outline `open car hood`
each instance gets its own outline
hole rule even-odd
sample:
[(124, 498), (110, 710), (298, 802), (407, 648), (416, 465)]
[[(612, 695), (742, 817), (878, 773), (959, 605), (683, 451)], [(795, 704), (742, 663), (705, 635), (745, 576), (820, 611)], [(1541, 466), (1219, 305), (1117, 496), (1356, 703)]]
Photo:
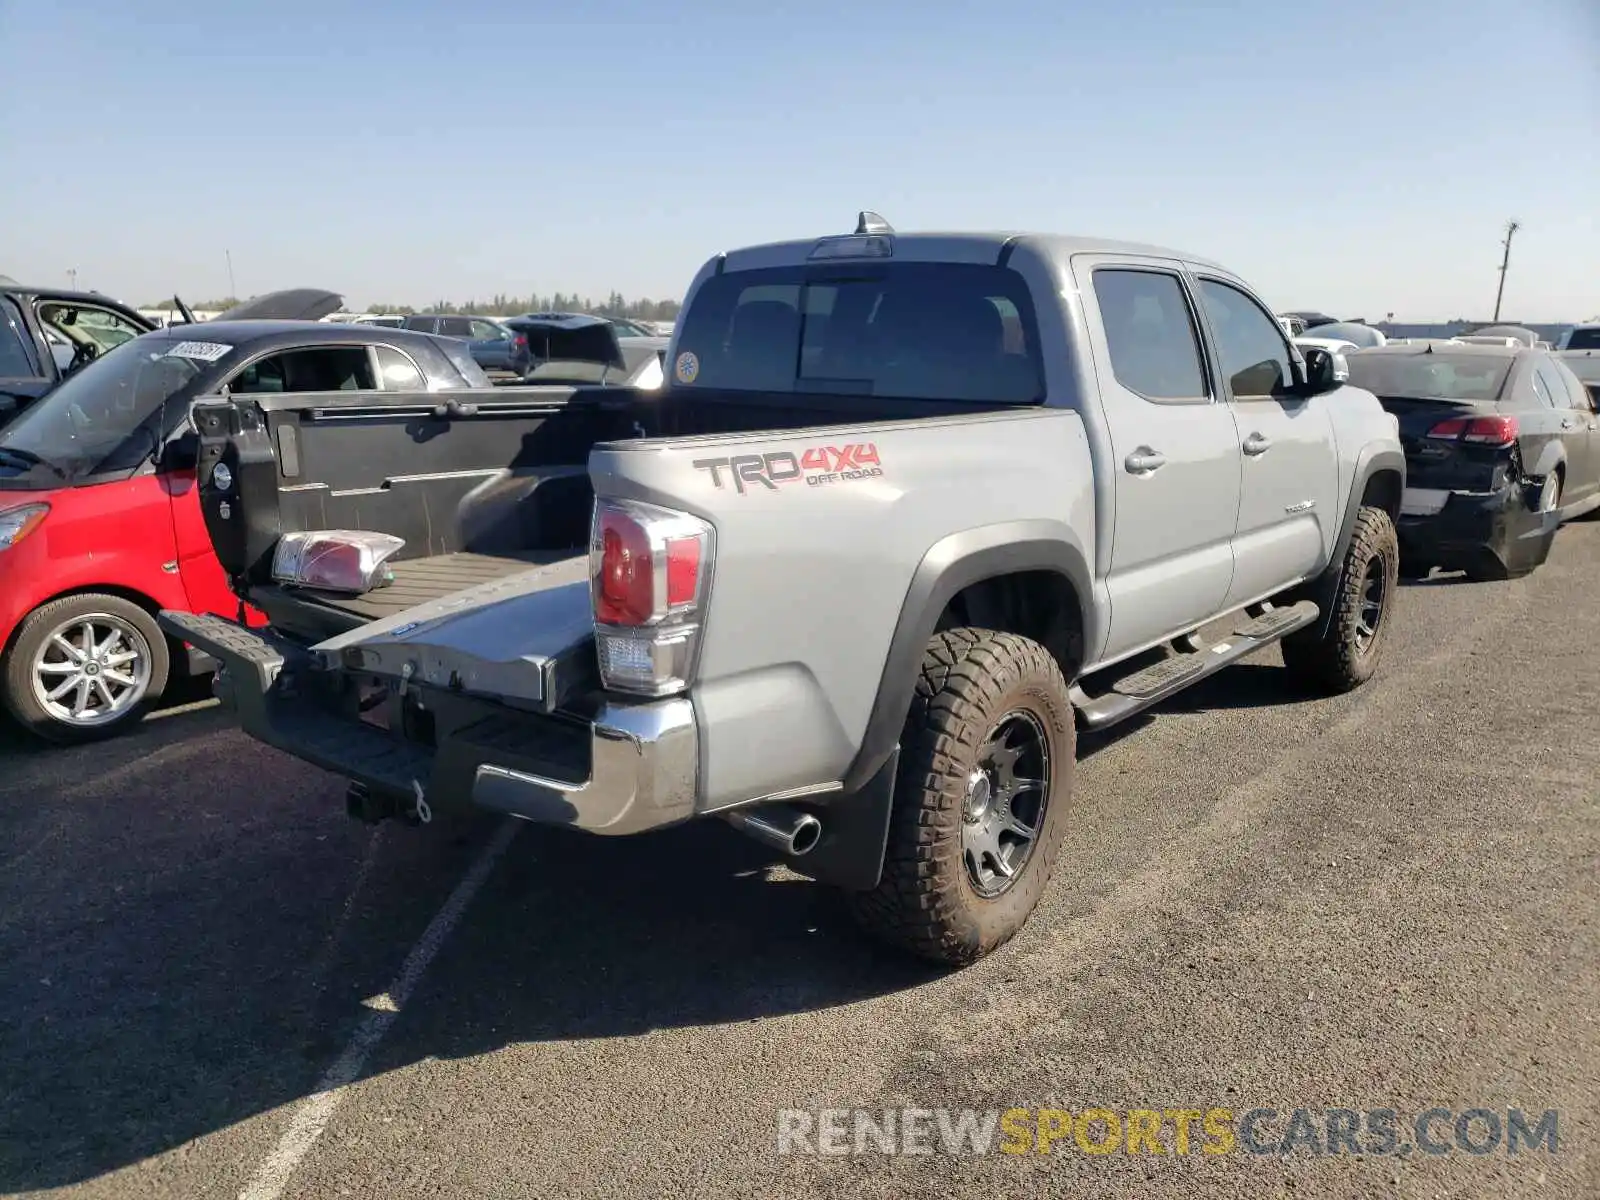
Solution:
[(320, 289), (299, 288), (278, 291), (252, 298), (220, 314), (215, 320), (293, 320), (316, 321), (341, 309), (344, 300), (340, 294)]

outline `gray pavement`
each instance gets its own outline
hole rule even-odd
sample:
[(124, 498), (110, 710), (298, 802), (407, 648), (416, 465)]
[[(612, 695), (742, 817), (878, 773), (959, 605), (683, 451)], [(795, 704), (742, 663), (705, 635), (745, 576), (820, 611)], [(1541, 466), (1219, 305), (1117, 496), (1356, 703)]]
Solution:
[[(530, 1197), (795, 1196), (1600, 1196), (1600, 737), (1600, 522), (1565, 529), (1548, 564), (1531, 578), (1499, 585), (1437, 580), (1403, 589), (1379, 678), (1351, 697), (1305, 702), (1287, 691), (1275, 653), (1222, 675), (1119, 735), (1085, 742), (1069, 838), (1040, 912), (1013, 945), (967, 972), (944, 976), (886, 956), (856, 936), (834, 897), (768, 865), (758, 847), (717, 824), (616, 843), (521, 827), (507, 845), (495, 819), (446, 828), (365, 830), (343, 817), (341, 783), (247, 741), (204, 702), (158, 715), (132, 736), (96, 748), (42, 751), (0, 731), (0, 1190), (91, 1197)], [(1561, 1111), (1559, 1152), (1388, 1156), (787, 1156), (775, 1152), (775, 1111), (792, 1107), (1391, 1107), (1409, 1114), (1435, 1105)], [(478, 863), (482, 890), (456, 891)], [(435, 919), (454, 893), (460, 920)]]

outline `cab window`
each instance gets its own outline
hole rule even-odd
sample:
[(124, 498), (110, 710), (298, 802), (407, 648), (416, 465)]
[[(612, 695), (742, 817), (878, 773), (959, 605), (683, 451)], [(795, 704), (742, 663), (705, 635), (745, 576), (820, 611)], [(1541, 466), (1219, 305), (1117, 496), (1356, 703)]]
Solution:
[(242, 368), (227, 384), (232, 393), (305, 393), (377, 389), (370, 360), (366, 347), (318, 347), (281, 352), (261, 358)]

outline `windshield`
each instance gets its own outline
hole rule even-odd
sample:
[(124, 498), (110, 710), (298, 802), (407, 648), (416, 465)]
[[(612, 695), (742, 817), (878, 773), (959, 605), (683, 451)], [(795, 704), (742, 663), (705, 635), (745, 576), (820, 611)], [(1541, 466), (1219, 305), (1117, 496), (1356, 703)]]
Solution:
[(708, 279), (696, 294), (680, 328), (672, 374), (675, 384), (741, 391), (817, 392), (948, 401), (1032, 404), (1044, 397), (1033, 309), (1025, 281), (1011, 269), (975, 264), (864, 262), (858, 264), (766, 269), (724, 274)]
[(1571, 330), (1563, 349), (1600, 349), (1600, 327), (1575, 329)]
[(188, 341), (162, 335), (138, 338), (115, 347), (61, 383), (55, 390), (0, 429), (0, 478), (10, 483), (45, 477), (56, 483), (138, 467), (156, 448), (165, 432), (166, 404), (233, 347), (220, 343)]
[(1363, 352), (1349, 356), (1350, 385), (1367, 390), (1379, 396), (1466, 401), (1493, 401), (1499, 398), (1513, 360), (1503, 355), (1430, 353), (1394, 354)]

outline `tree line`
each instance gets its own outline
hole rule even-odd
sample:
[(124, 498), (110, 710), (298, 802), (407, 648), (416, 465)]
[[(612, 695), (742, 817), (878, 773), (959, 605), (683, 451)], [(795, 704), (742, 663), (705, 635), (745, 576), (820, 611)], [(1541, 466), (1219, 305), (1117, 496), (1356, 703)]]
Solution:
[[(681, 306), (678, 300), (629, 299), (614, 291), (598, 304), (592, 298), (558, 292), (550, 295), (531, 294), (523, 297), (498, 294), (486, 300), (470, 300), (463, 303), (441, 300), (424, 307), (401, 304), (374, 303), (359, 311), (382, 315), (407, 315), (418, 312), (464, 315), (513, 315), (530, 312), (578, 312), (648, 321), (675, 322)], [(242, 302), (234, 297), (190, 302), (190, 309), (207, 312), (224, 311)], [(143, 306), (150, 309), (165, 309), (171, 306), (171, 297)]]
[(676, 300), (628, 299), (615, 291), (597, 303), (593, 298), (559, 292), (549, 295), (532, 294), (519, 297), (500, 293), (485, 300), (471, 300), (461, 303), (440, 299), (425, 308), (384, 303), (372, 303), (364, 310), (376, 314), (409, 314), (418, 311), (465, 315), (511, 315), (530, 312), (579, 312), (649, 321), (675, 321), (681, 304)]

